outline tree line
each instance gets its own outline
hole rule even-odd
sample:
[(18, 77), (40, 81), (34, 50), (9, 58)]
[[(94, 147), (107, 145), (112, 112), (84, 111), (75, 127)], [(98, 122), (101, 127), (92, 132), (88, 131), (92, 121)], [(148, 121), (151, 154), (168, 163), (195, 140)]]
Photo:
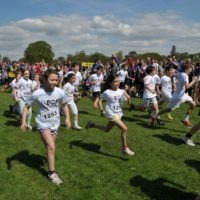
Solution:
[[(24, 53), (24, 57), (19, 59), (19, 61), (23, 62), (27, 62), (32, 64), (43, 61), (46, 63), (51, 64), (62, 64), (68, 60), (72, 62), (82, 63), (83, 62), (93, 62), (98, 59), (99, 61), (100, 59), (102, 63), (109, 63), (112, 55), (103, 55), (105, 54), (99, 52), (95, 52), (90, 54), (86, 54), (84, 50), (78, 51), (74, 54), (67, 54), (66, 57), (61, 56), (57, 58), (53, 58), (55, 57), (55, 55), (50, 44), (49, 44), (45, 41), (36, 41), (36, 42), (29, 44), (27, 48), (25, 49)], [(200, 53), (190, 54), (187, 52), (180, 53), (176, 51), (176, 46), (172, 44), (172, 48), (168, 55), (161, 55), (158, 53), (154, 52), (150, 52), (141, 54), (137, 54), (137, 52), (136, 51), (132, 51), (128, 53), (128, 55), (134, 57), (132, 58), (137, 58), (146, 60), (147, 57), (153, 58), (159, 61), (159, 62), (164, 60), (165, 59), (169, 56), (176, 56), (177, 60), (181, 61), (190, 58), (195, 62), (199, 62), (200, 60)], [(117, 58), (119, 63), (123, 61), (124, 56), (122, 51), (118, 51), (115, 55)], [(7, 56), (1, 57), (3, 56), (0, 56), (2, 61), (5, 62), (9, 62), (10, 60)]]

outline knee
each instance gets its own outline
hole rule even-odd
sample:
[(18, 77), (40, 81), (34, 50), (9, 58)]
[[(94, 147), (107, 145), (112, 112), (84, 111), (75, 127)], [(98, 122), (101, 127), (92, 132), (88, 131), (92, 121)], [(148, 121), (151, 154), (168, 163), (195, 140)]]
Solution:
[(127, 127), (125, 125), (122, 129), (122, 133), (125, 134), (127, 134)]
[(54, 154), (55, 150), (55, 145), (47, 145), (47, 152), (51, 154)]
[(194, 101), (191, 106), (193, 109), (196, 107), (196, 103)]

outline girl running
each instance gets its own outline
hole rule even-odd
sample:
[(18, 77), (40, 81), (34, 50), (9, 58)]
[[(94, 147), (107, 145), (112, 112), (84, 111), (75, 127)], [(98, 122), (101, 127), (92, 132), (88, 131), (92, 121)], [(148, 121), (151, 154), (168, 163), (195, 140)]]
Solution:
[[(20, 115), (22, 115), (22, 112), (25, 105), (27, 101), (29, 101), (31, 97), (32, 93), (32, 80), (29, 79), (30, 74), (29, 70), (24, 70), (23, 75), (24, 76), (20, 79), (19, 80), (16, 87), (17, 89), (16, 98), (15, 98), (17, 102), (18, 102)], [(26, 128), (32, 130), (32, 126), (30, 125), (32, 116), (32, 108), (30, 107), (29, 111), (28, 109), (28, 114), (26, 116)]]
[(98, 109), (99, 107), (101, 114), (102, 117), (104, 114), (102, 103), (101, 96), (101, 85), (103, 82), (104, 76), (103, 78), (103, 73), (104, 67), (101, 65), (96, 68), (96, 72), (89, 77), (89, 82), (90, 80), (92, 94), (93, 100), (93, 107)]
[(135, 153), (129, 149), (127, 143), (127, 129), (126, 125), (122, 122), (121, 118), (123, 114), (122, 112), (121, 103), (122, 102), (130, 99), (129, 95), (123, 90), (119, 88), (120, 83), (119, 79), (117, 75), (110, 75), (107, 80), (106, 85), (109, 85), (109, 89), (105, 90), (103, 94), (102, 93), (102, 98), (106, 100), (106, 115), (109, 121), (108, 122), (106, 126), (104, 125), (98, 125), (98, 124), (91, 121), (87, 122), (86, 129), (91, 128), (96, 128), (101, 130), (105, 132), (108, 132), (115, 126), (119, 127), (121, 131), (122, 149), (122, 153), (132, 156)]
[(47, 155), (48, 167), (49, 170), (48, 175), (49, 180), (53, 183), (58, 185), (62, 183), (62, 181), (59, 177), (55, 171), (55, 142), (58, 129), (60, 125), (60, 105), (62, 105), (64, 113), (66, 117), (65, 123), (68, 129), (71, 125), (68, 107), (65, 101), (65, 97), (64, 92), (61, 88), (56, 87), (58, 83), (58, 76), (56, 71), (52, 69), (49, 69), (44, 73), (43, 82), (44, 80), (43, 87), (38, 89), (39, 90), (34, 91), (31, 97), (27, 102), (23, 110), (22, 117), (21, 129), (25, 131), (26, 125), (26, 117), (29, 111), (31, 105), (35, 100), (38, 104), (38, 112), (36, 118), (36, 122), (37, 128), (41, 135), (42, 140), (47, 151)]
[(66, 83), (63, 88), (63, 89), (65, 93), (65, 95), (66, 101), (70, 109), (74, 116), (74, 129), (79, 130), (83, 129), (82, 128), (82, 127), (78, 125), (78, 110), (76, 105), (74, 101), (74, 97), (75, 97), (79, 98), (80, 96), (81, 95), (77, 92), (76, 91), (75, 85), (74, 84), (76, 80), (76, 75), (73, 73), (69, 73), (67, 77), (66, 78)]

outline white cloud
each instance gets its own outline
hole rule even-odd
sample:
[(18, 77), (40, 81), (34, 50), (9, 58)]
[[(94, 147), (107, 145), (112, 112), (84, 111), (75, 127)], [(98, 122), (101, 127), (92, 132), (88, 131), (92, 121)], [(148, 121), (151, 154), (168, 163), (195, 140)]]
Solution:
[(130, 18), (126, 21), (109, 16), (95, 16), (91, 18), (77, 15), (63, 16), (45, 16), (37, 18), (28, 18), (10, 23), (10, 24), (0, 26), (0, 44), (1, 48), (0, 55), (7, 56), (13, 59), (17, 59), (23, 56), (24, 51), (30, 43), (42, 40), (46, 41), (51, 45), (56, 57), (61, 56), (65, 56), (69, 53), (75, 53), (76, 51), (85, 50), (87, 54), (96, 51), (101, 52), (108, 55), (121, 50), (125, 53), (133, 50), (139, 53), (150, 52), (157, 52), (163, 54), (168, 54), (172, 45), (176, 45), (177, 51), (190, 53), (199, 52), (200, 30), (200, 23), (187, 23), (182, 20), (181, 17), (174, 12), (170, 11), (163, 13), (147, 13), (143, 15), (134, 16), (134, 18)]

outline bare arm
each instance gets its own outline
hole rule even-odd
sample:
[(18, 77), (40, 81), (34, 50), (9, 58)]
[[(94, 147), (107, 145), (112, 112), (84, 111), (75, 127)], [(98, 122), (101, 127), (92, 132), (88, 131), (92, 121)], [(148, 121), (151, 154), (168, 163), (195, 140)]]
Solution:
[(126, 91), (125, 90), (123, 94), (127, 99), (127, 104), (130, 105), (130, 97)]
[(69, 110), (68, 106), (65, 102), (65, 104), (63, 104), (63, 111), (65, 115), (66, 118), (65, 123), (68, 129), (71, 128), (71, 124)]
[(186, 82), (185, 85), (186, 89), (188, 89), (192, 87), (195, 83), (197, 80), (198, 79), (194, 76), (192, 79), (192, 81), (190, 83)]

